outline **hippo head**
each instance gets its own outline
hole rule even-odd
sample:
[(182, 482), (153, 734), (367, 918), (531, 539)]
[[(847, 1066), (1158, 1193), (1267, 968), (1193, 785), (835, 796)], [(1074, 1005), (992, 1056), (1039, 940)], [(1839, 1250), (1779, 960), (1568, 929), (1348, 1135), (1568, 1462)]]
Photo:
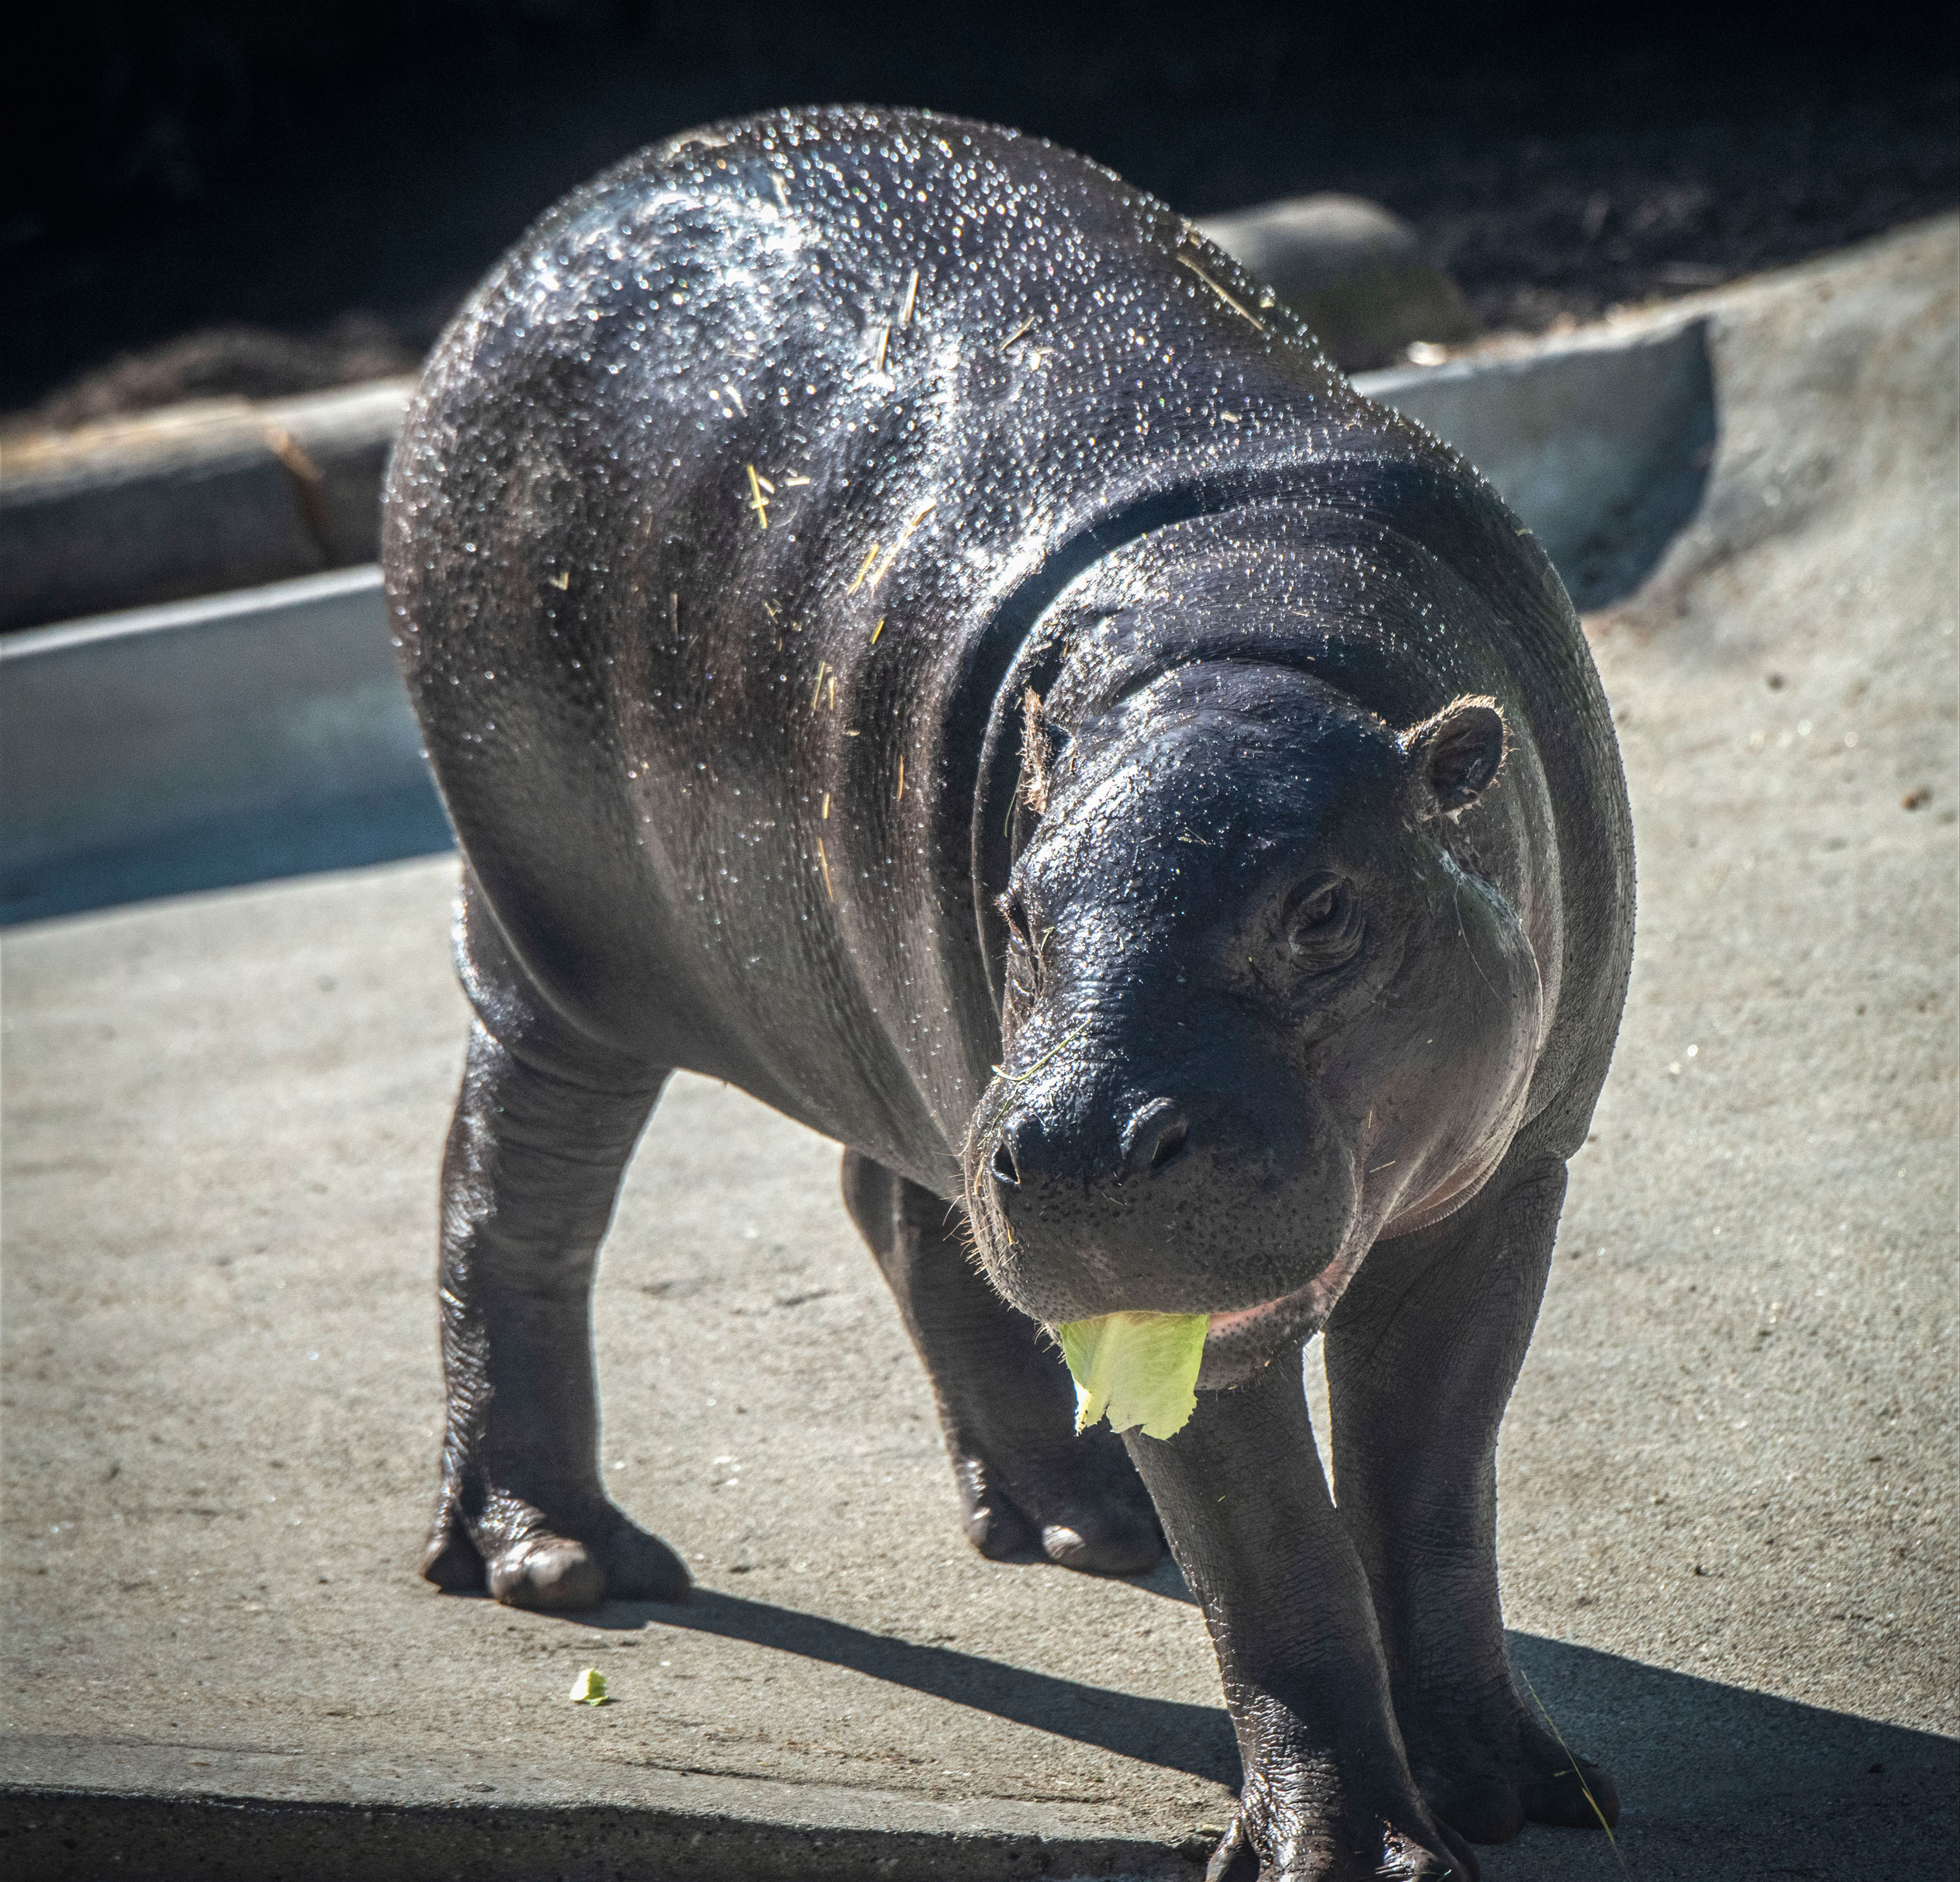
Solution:
[(1008, 1300), (1050, 1326), (1126, 1309), (1212, 1316), (1200, 1384), (1229, 1385), (1315, 1330), (1371, 1243), (1433, 1222), (1467, 1198), (1499, 1163), (1522, 1117), (1545, 1008), (1534, 953), (1506, 896), (1466, 861), (1457, 817), (1495, 784), (1506, 764), (1507, 722), (1493, 700), (1461, 697), (1416, 725), (1391, 725), (1304, 669), (1214, 659), (1156, 673), (1055, 736), (1032, 720), (1022, 794), (1040, 811), (1001, 901), (1008, 931), (1001, 1063), (974, 1115), (963, 1155), (969, 1214), (984, 1268)]

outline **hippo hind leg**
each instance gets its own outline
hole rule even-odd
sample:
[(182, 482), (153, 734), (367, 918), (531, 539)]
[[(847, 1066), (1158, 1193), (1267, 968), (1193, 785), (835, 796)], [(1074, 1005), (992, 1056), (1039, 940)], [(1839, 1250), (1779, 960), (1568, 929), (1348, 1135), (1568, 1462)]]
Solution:
[(1062, 1361), (1038, 1325), (1004, 1303), (972, 1262), (958, 1208), (856, 1152), (845, 1151), (842, 1183), (845, 1205), (890, 1284), (912, 1341), (930, 1376), (970, 1540), (983, 1554), (997, 1559), (1036, 1544), (1058, 1564), (1108, 1575), (1143, 1572), (1156, 1562), (1162, 1538), (1149, 1496), (1119, 1441), (1105, 1431), (1074, 1435), (1074, 1394)]
[(544, 1015), (549, 1009), (495, 970), (510, 968), (466, 897), (467, 979), (479, 1008), (443, 1169), (440, 1299), (447, 1408), (442, 1491), (421, 1572), (446, 1592), (488, 1592), (506, 1605), (553, 1610), (589, 1609), (609, 1598), (685, 1599), (690, 1578), (678, 1557), (609, 1503), (599, 1474), (596, 1389), (588, 1320), (597, 1252), (630, 1153), (669, 1074), (603, 1057)]
[(1366, 1566), (1388, 1663), (1394, 1706), (1413, 1771), (1435, 1815), (1472, 1842), (1506, 1842), (1529, 1820), (1582, 1828), (1616, 1822), (1617, 1794), (1606, 1772), (1571, 1755), (1516, 1687), (1506, 1655), (1499, 1594), (1495, 1546), (1495, 1454), (1499, 1424), (1524, 1358), (1547, 1280), (1567, 1173), (1558, 1159), (1515, 1157), (1469, 1207), (1430, 1230), (1374, 1247), (1329, 1322), (1326, 1342), (1338, 1507)]

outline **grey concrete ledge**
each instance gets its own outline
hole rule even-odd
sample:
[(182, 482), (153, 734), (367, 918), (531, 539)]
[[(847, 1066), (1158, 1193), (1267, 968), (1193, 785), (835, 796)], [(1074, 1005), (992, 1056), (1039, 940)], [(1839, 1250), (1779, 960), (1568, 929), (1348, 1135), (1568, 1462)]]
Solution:
[(1355, 389), (1422, 425), (1478, 467), (1537, 536), (1580, 609), (1595, 609), (1624, 599), (1638, 587), (1699, 507), (1713, 458), (1718, 422), (1707, 314), (1687, 313), (1638, 326), (1594, 329), (1511, 356), (1481, 357), (1357, 376)]
[[(427, 853), (449, 842), (388, 642), (378, 569), (371, 565), (16, 633), (0, 640), (0, 921), (19, 922), (142, 898)], [(1705, 321), (1686, 320), (1630, 333), (1589, 334), (1516, 357), (1361, 376), (1357, 389), (1402, 410), (1464, 451), (1534, 528), (1582, 606), (1611, 601), (1638, 584), (1698, 503), (1715, 427)], [(392, 435), (404, 395), (395, 382), (338, 403), (344, 419)], [(161, 460), (152, 482), (192, 500), (213, 458), (195, 455), (192, 472)], [(78, 516), (105, 498), (85, 476), (74, 485)], [(188, 512), (173, 527), (195, 535)]]
[(614, 1806), (417, 1808), (298, 1804), (278, 1806), (202, 1797), (174, 1803), (145, 1797), (96, 1798), (67, 1794), (29, 1800), (0, 1796), (0, 1846), (17, 1882), (97, 1882), (109, 1873), (131, 1882), (204, 1882), (217, 1875), (281, 1882), (425, 1882), (451, 1877), (473, 1882), (627, 1882), (686, 1877), (717, 1882), (979, 1882), (1021, 1877), (1194, 1879), (1202, 1867), (1143, 1845), (1023, 1838), (992, 1833), (939, 1837), (890, 1829), (818, 1834), (716, 1819), (637, 1812)]
[(5, 448), (0, 492), (0, 632), (92, 612), (210, 593), (372, 560), (378, 553), (380, 483), (414, 382), (405, 378), (279, 401), (206, 401), (67, 434), (22, 441)]
[[(0, 492), (0, 632), (90, 613), (221, 590), (367, 561), (377, 552), (380, 483), (414, 382), (406, 377), (286, 400), (207, 401), (6, 446)], [(1361, 374), (1354, 384), (1459, 445), (1540, 533), (1582, 608), (1608, 604), (1637, 585), (1646, 552), (1694, 505), (1713, 430), (1704, 323), (1721, 310), (1837, 261), (1834, 257), (1549, 341), (1495, 344), (1443, 365)], [(1227, 220), (1236, 225), (1302, 206), (1277, 204)]]
[[(212, 401), (9, 448), (0, 493), (0, 632), (84, 614), (216, 592), (370, 560), (377, 552), (380, 486), (413, 382), (402, 379), (284, 401)], [(1709, 378), (1691, 320), (1656, 334), (1610, 334), (1553, 343), (1518, 356), (1360, 375), (1357, 389), (1401, 408), (1464, 450), (1521, 508), (1542, 510), (1547, 542), (1585, 606), (1602, 584), (1626, 589), (1639, 573), (1623, 511), (1658, 481), (1681, 486), (1664, 513), (1692, 502), (1693, 458), (1708, 437)], [(1636, 534), (1643, 542), (1665, 524), (1658, 511)], [(1592, 539), (1603, 534), (1616, 538), (1603, 559)]]
[(0, 1740), (0, 1856), (21, 1882), (92, 1882), (107, 1873), (141, 1882), (201, 1882), (215, 1874), (326, 1882), (357, 1875), (378, 1882), (419, 1882), (451, 1875), (492, 1882), (538, 1877), (879, 1878), (957, 1882), (1019, 1876), (1129, 1877), (1194, 1882), (1215, 1838), (1195, 1836), (1174, 1849), (1125, 1832), (1120, 1813), (987, 1800), (935, 1801), (907, 1794), (683, 1771), (609, 1772), (603, 1801), (592, 1780), (541, 1783), (535, 1770), (479, 1769), (480, 1761), (381, 1758), (321, 1759), (295, 1749), (116, 1745), (113, 1740), (24, 1737)]
[(450, 835), (421, 756), (420, 735), (394, 665), (377, 567), (370, 566), (28, 632), (0, 640), (0, 919), (18, 921), (152, 895), (390, 859), (447, 847)]
[[(129, 900), (430, 852), (449, 842), (389, 647), (377, 569), (369, 566), (9, 635), (0, 641), (0, 922), (28, 920)], [(1951, 238), (1944, 220), (1789, 271), (1540, 343), (1489, 348), (1442, 365), (1358, 375), (1355, 388), (1423, 425), (1475, 464), (1539, 538), (1582, 610), (1610, 607), (1633, 594), (1698, 525), (1721, 439), (1721, 334), (1754, 309), (1857, 279), (1875, 258)], [(370, 521), (382, 460), (406, 397), (406, 381), (275, 409), (313, 413), (293, 435), (381, 438), (365, 498)], [(1717, 534), (1727, 541), (1747, 522), (1724, 514)]]

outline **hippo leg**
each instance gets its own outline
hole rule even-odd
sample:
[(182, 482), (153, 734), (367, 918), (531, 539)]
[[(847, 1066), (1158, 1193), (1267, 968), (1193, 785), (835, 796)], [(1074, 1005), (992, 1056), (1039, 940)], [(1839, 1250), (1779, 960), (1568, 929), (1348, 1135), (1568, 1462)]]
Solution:
[(1428, 1808), (1410, 1771), (1392, 1711), (1381, 1642), (1364, 1569), (1333, 1504), (1315, 1451), (1297, 1363), (1277, 1360), (1236, 1389), (1200, 1392), (1191, 1420), (1165, 1441), (1132, 1431), (1125, 1439), (1160, 1514), (1172, 1549), (1205, 1616), (1246, 1773), (1236, 1818), (1207, 1871), (1214, 1881), (1356, 1882), (1378, 1877), (1400, 1882), (1476, 1882), (1477, 1865)]
[(589, 1608), (612, 1597), (684, 1599), (690, 1578), (673, 1552), (636, 1527), (607, 1500), (598, 1469), (596, 1394), (588, 1306), (597, 1253), (624, 1165), (668, 1074), (600, 1058), (562, 1026), (542, 1019), (543, 1002), (484, 981), (483, 921), (469, 919), (466, 980), (479, 1008), (443, 1168), (440, 1302), (448, 1406), (441, 1494), (421, 1572), (447, 1592), (487, 1591), (506, 1605), (561, 1610)]
[(1508, 1841), (1528, 1819), (1580, 1828), (1617, 1821), (1617, 1794), (1606, 1772), (1568, 1754), (1514, 1683), (1504, 1643), (1496, 1566), (1495, 1456), (1499, 1424), (1523, 1361), (1547, 1281), (1567, 1173), (1561, 1161), (1545, 1156), (1504, 1170), (1469, 1208), (1429, 1230), (1374, 1247), (1333, 1314), (1325, 1337), (1339, 1507), (1367, 1569), (1384, 1645), (1395, 1712), (1416, 1777), (1436, 1815), (1471, 1842)]
[(1063, 1365), (1039, 1325), (1004, 1303), (972, 1261), (961, 1209), (856, 1152), (845, 1151), (842, 1174), (845, 1203), (892, 1289), (911, 1339), (930, 1376), (962, 1503), (964, 1529), (974, 1545), (990, 1558), (1004, 1557), (1036, 1541), (1052, 1560), (1072, 1568), (1113, 1575), (1143, 1572), (1158, 1560), (1162, 1546), (1150, 1503), (1119, 1441), (1107, 1431), (1074, 1436), (1074, 1393)]

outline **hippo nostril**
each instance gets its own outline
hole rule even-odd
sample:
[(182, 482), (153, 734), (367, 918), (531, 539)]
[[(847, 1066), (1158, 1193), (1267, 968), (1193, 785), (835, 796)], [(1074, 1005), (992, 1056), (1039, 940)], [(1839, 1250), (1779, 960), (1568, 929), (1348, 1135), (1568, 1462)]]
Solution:
[(1122, 1135), (1121, 1170), (1153, 1171), (1171, 1161), (1184, 1147), (1189, 1135), (1189, 1121), (1177, 1104), (1169, 1098), (1158, 1098), (1147, 1104), (1133, 1115)]
[(995, 1181), (1005, 1186), (1018, 1188), (1020, 1185), (1020, 1177), (1011, 1147), (1004, 1135), (996, 1143), (990, 1161), (990, 1168)]

